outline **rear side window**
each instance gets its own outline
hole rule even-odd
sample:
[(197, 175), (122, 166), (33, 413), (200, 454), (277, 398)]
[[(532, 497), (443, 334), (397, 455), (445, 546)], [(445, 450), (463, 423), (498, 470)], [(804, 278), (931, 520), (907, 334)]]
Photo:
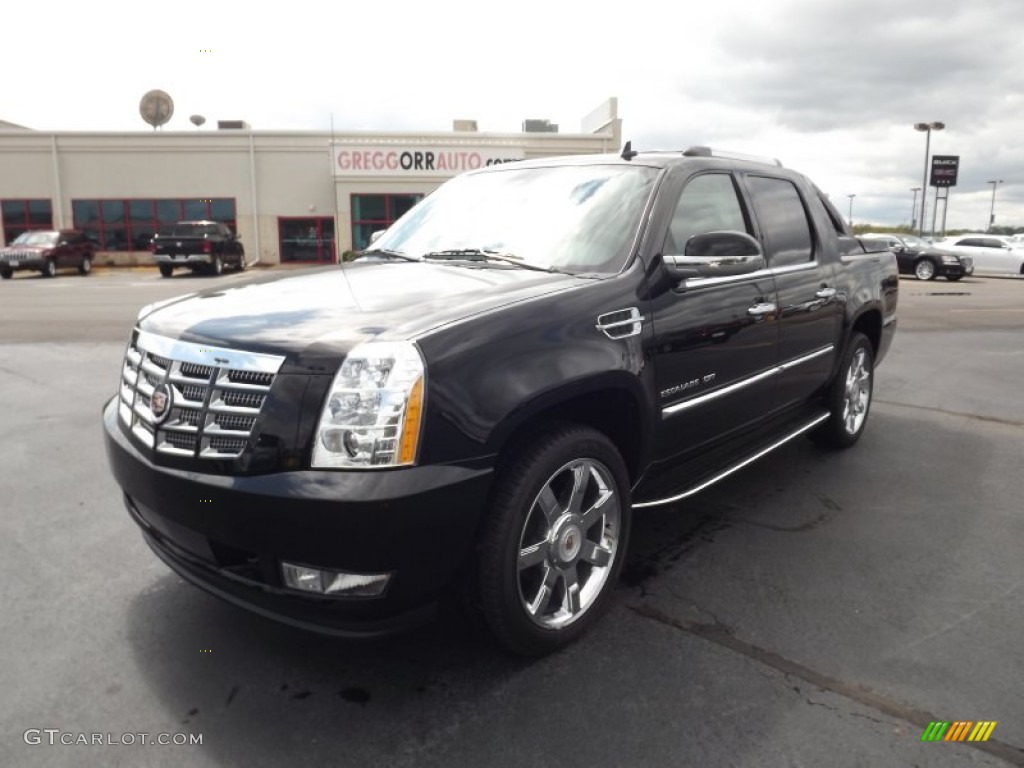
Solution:
[(765, 244), (766, 256), (769, 267), (778, 267), (808, 263), (814, 260), (813, 238), (807, 212), (796, 186), (790, 180), (757, 176), (750, 176), (746, 179)]
[(680, 194), (663, 248), (664, 254), (679, 255), (683, 254), (688, 240), (693, 236), (713, 231), (731, 230), (750, 233), (731, 176), (723, 173), (712, 173), (697, 176), (690, 180)]
[(205, 235), (214, 235), (218, 234), (217, 224), (206, 224), (202, 225), (194, 224), (183, 224), (179, 225), (175, 225), (170, 236), (177, 237), (201, 237)]

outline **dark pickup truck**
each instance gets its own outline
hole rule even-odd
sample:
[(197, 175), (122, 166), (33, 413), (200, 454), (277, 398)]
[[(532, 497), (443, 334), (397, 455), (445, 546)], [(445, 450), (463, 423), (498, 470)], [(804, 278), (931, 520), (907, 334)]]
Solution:
[(721, 155), (701, 146), (678, 152), (636, 153), (627, 147), (622, 154), (526, 161), (464, 174), (448, 182), (393, 224), (362, 258), (344, 267), (165, 301), (141, 310), (126, 351), (118, 390), (103, 413), (106, 451), (130, 515), (155, 553), (184, 578), (232, 603), (297, 626), (338, 634), (385, 634), (424, 619), (448, 597), (481, 616), (505, 648), (540, 655), (569, 643), (591, 625), (605, 607), (625, 558), (633, 513), (683, 501), (759, 458), (804, 434), (831, 448), (851, 447), (865, 431), (876, 369), (895, 335), (899, 275), (891, 251), (866, 252), (829, 201), (805, 177), (780, 165)]
[(214, 275), (221, 275), (226, 265), (234, 266), (239, 271), (244, 271), (247, 265), (244, 249), (237, 236), (224, 223), (209, 221), (184, 221), (176, 224), (170, 231), (159, 233), (153, 237), (150, 247), (162, 277), (171, 277), (176, 267), (187, 267), (194, 272), (201, 270)]

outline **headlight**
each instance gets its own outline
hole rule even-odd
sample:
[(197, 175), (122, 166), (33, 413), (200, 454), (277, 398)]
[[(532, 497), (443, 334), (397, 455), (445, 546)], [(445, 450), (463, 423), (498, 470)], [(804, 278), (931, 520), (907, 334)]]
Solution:
[(955, 255), (951, 254), (946, 254), (941, 257), (944, 264), (955, 264), (959, 263), (959, 259)]
[(359, 345), (351, 351), (335, 377), (325, 402), (317, 430), (312, 462), (313, 468), (377, 468), (410, 465), (416, 461), (424, 398), (425, 367), (419, 351), (412, 342), (372, 342)]

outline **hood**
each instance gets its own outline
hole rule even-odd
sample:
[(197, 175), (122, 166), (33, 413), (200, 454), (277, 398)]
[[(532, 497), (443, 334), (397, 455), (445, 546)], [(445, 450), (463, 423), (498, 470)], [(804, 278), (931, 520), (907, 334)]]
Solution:
[(139, 328), (167, 337), (237, 349), (285, 355), (288, 361), (282, 371), (332, 373), (353, 345), (369, 339), (410, 339), (446, 324), (485, 311), (579, 285), (583, 278), (493, 265), (467, 267), (433, 263), (396, 261), (348, 265), (344, 270), (336, 267), (292, 277), (275, 277), (222, 289), (213, 289), (163, 302), (140, 314)]
[(56, 246), (48, 245), (44, 246), (38, 245), (10, 245), (0, 248), (0, 253), (40, 253), (44, 251), (56, 249)]

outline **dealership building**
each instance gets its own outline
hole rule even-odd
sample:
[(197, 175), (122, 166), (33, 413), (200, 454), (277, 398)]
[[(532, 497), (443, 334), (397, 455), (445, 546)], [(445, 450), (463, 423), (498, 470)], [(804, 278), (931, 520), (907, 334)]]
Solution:
[(451, 132), (413, 133), (326, 132), (255, 130), (242, 121), (220, 121), (215, 129), (184, 131), (92, 132), (36, 131), (0, 121), (0, 243), (8, 244), (26, 229), (79, 229), (98, 244), (98, 264), (152, 264), (147, 247), (153, 234), (180, 220), (210, 219), (224, 222), (240, 235), (251, 263), (257, 258), (268, 265), (289, 262), (333, 262), (346, 251), (365, 248), (373, 231), (383, 229), (444, 181), (464, 171), (513, 161), (562, 155), (616, 152), (621, 145), (621, 124), (614, 97), (584, 117), (579, 133), (562, 133), (546, 120), (526, 120), (521, 133), (477, 132), (475, 120), (455, 120)]

